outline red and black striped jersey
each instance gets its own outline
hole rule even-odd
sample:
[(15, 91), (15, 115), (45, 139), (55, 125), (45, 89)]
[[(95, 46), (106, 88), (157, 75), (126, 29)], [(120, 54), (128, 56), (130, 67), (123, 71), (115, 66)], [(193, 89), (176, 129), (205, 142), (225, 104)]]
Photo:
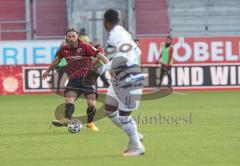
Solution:
[(83, 78), (91, 68), (92, 66), (92, 58), (90, 57), (95, 57), (96, 55), (99, 51), (92, 46), (81, 41), (80, 41), (77, 48), (70, 48), (65, 44), (61, 46), (60, 50), (58, 50), (57, 54), (58, 58), (65, 58), (67, 61), (67, 73), (69, 78), (67, 79), (71, 80), (77, 78)]

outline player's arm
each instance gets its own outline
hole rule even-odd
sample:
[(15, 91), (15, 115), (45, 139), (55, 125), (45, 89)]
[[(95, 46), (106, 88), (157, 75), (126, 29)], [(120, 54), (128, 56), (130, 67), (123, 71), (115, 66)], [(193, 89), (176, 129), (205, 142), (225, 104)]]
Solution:
[(86, 55), (92, 57), (94, 57), (101, 60), (101, 62), (102, 60), (104, 64), (108, 63), (108, 60), (105, 55), (104, 55), (91, 45), (89, 44), (85, 44), (86, 51)]
[(161, 52), (159, 57), (156, 62), (156, 64), (159, 64), (159, 62), (162, 56), (162, 52)]
[(95, 57), (103, 62), (104, 64), (101, 68), (97, 69), (99, 74), (102, 74), (101, 70), (103, 67), (104, 66), (107, 64), (108, 64), (109, 61), (106, 56), (99, 52), (97, 49), (90, 45), (86, 44), (85, 47), (86, 45), (85, 49), (86, 47), (86, 52), (88, 56)]
[(100, 59), (104, 64), (107, 64), (109, 61), (105, 55), (99, 52), (98, 52), (96, 56), (96, 58)]
[(106, 56), (99, 52), (100, 53), (97, 53), (96, 57), (102, 61), (104, 63), (101, 67), (97, 68), (97, 70), (98, 74), (102, 75), (102, 74), (111, 69), (111, 64), (112, 62), (107, 59)]
[(58, 64), (60, 62), (61, 58), (59, 58), (60, 52), (60, 50), (58, 50), (56, 54), (57, 55), (51, 64), (48, 68), (43, 74), (43, 79), (45, 79), (49, 76), (49, 72), (55, 68)]

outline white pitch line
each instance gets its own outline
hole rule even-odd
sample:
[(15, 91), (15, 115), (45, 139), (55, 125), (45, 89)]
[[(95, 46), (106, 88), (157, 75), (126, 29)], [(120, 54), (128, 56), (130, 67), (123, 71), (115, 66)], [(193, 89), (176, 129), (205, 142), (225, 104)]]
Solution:
[(174, 94), (181, 95), (188, 95), (188, 94), (180, 92), (173, 91)]

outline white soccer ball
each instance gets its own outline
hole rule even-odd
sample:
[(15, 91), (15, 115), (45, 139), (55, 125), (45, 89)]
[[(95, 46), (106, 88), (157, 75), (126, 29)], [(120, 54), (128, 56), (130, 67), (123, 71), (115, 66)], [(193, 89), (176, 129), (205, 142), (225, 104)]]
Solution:
[(81, 122), (77, 119), (74, 119), (70, 120), (70, 121), (67, 126), (69, 132), (72, 133), (77, 133), (81, 130), (82, 126)]

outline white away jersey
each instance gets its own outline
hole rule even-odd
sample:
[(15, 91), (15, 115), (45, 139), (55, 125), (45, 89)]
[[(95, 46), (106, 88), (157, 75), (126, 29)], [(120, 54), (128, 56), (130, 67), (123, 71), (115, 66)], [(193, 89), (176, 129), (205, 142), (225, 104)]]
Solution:
[[(141, 55), (141, 51), (133, 40), (131, 36), (122, 26), (118, 25), (117, 25), (109, 32), (108, 36), (107, 45), (110, 48), (115, 48), (115, 50), (112, 54), (108, 55), (110, 61), (107, 65), (106, 63), (105, 69), (110, 70), (114, 68), (114, 66), (118, 66), (117, 63), (121, 64), (122, 63), (118, 61), (125, 61), (125, 65), (121, 67), (120, 71), (115, 74), (119, 75), (117, 73), (121, 73), (121, 70), (124, 71), (126, 72), (124, 78), (126, 78), (126, 81), (130, 83), (130, 82), (141, 79), (144, 79), (144, 75), (141, 71), (139, 64), (139, 59)], [(121, 51), (121, 48), (125, 48), (123, 49), (126, 50), (128, 46), (122, 47), (125, 44), (131, 45), (131, 49), (129, 51), (125, 52)], [(137, 73), (136, 71), (137, 68)]]
[[(112, 58), (116, 56), (123, 56), (128, 59), (129, 62), (126, 64), (131, 65), (135, 64), (139, 65), (141, 64), (138, 64), (140, 56), (141, 56), (141, 51), (133, 40), (131, 36), (122, 26), (118, 25), (117, 25), (108, 33), (107, 47), (115, 47), (116, 49), (116, 51), (112, 54), (109, 56)], [(123, 44), (128, 44), (132, 46), (132, 48), (129, 52), (125, 53), (120, 52), (119, 50)], [(124, 48), (126, 48), (125, 46)]]

